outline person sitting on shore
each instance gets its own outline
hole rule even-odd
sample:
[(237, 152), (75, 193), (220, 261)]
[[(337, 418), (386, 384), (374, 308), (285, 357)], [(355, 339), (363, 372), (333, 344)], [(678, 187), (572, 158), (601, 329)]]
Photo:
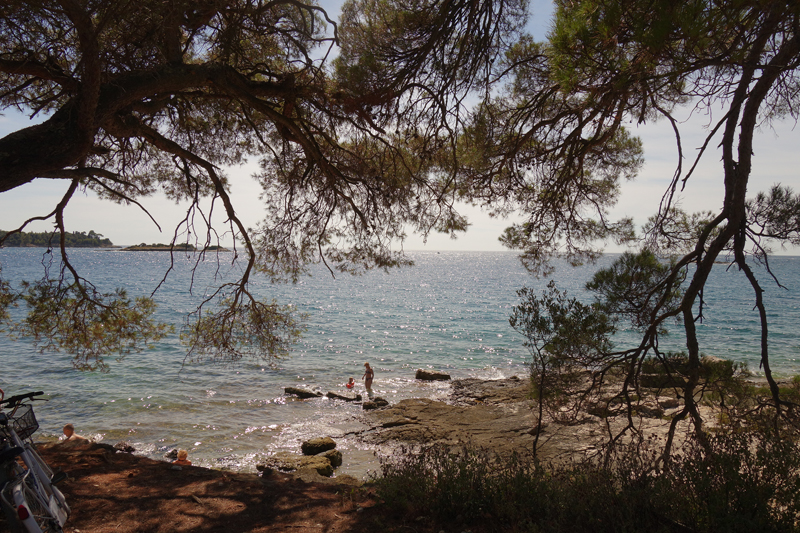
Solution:
[(87, 438), (77, 434), (75, 432), (73, 424), (69, 423), (63, 427), (63, 432), (65, 439), (61, 442), (68, 442), (85, 441), (89, 442)]
[(188, 452), (184, 449), (180, 449), (177, 455), (177, 459), (172, 464), (183, 466), (190, 466), (193, 464), (188, 459)]

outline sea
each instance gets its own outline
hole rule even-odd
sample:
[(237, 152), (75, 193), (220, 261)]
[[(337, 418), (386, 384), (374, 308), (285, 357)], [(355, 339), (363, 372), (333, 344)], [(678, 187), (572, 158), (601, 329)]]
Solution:
[[(330, 273), (323, 265), (313, 265), (310, 274), (293, 284), (273, 284), (257, 279), (251, 288), (264, 297), (295, 306), (306, 315), (305, 332), (290, 354), (278, 360), (244, 360), (232, 365), (188, 361), (178, 333), (187, 313), (220, 282), (235, 276), (241, 271), (228, 252), (200, 260), (192, 254), (124, 251), (117, 249), (69, 249), (69, 256), (82, 275), (103, 289), (126, 287), (130, 295), (149, 295), (157, 286), (158, 320), (174, 324), (177, 332), (146, 351), (119, 359), (108, 353), (109, 372), (90, 372), (74, 369), (70, 353), (40, 352), (29, 339), (0, 334), (0, 386), (7, 395), (44, 390), (47, 401), (34, 406), (40, 426), (36, 439), (56, 441), (65, 422), (74, 424), (79, 434), (107, 443), (129, 442), (138, 454), (160, 460), (173, 448), (186, 448), (194, 465), (253, 473), (257, 464), (278, 451), (299, 452), (301, 442), (315, 436), (333, 436), (345, 460), (337, 472), (364, 478), (379, 472), (381, 462), (395, 450), (364, 445), (357, 435), (368, 427), (361, 405), (323, 398), (302, 401), (284, 393), (284, 387), (302, 387), (324, 393), (348, 394), (345, 384), (350, 376), (357, 380), (356, 393), (365, 394), (362, 378), (365, 361), (375, 369), (374, 394), (393, 403), (408, 397), (446, 398), (449, 382), (422, 382), (414, 379), (417, 368), (445, 371), (455, 379), (471, 377), (486, 379), (528, 375), (530, 356), (520, 335), (509, 326), (509, 316), (520, 301), (517, 291), (524, 286), (543, 290), (549, 280), (531, 277), (513, 252), (407, 252), (414, 266), (386, 272), (379, 270), (356, 276)], [(705, 290), (704, 319), (698, 325), (702, 353), (745, 363), (754, 374), (760, 374), (760, 324), (752, 291), (741, 272), (718, 263)], [(780, 285), (762, 269), (757, 268), (768, 310), (771, 366), (777, 377), (800, 374), (800, 257), (776, 256), (769, 263)], [(17, 288), (21, 280), (41, 279), (50, 255), (37, 248), (0, 248), (1, 276)], [(604, 255), (597, 264), (575, 268), (559, 263), (552, 278), (571, 295), (588, 302), (592, 297), (582, 288), (596, 269), (610, 265), (616, 255)], [(684, 350), (680, 327), (675, 326), (659, 345), (662, 350)], [(630, 346), (637, 338), (625, 328), (613, 339), (617, 347)]]

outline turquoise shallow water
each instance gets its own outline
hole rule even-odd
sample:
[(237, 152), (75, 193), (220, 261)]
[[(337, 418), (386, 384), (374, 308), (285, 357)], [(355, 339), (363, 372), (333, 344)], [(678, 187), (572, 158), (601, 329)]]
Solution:
[[(517, 301), (516, 290), (523, 286), (542, 287), (547, 283), (528, 276), (513, 253), (451, 252), (410, 252), (417, 266), (392, 273), (372, 272), (360, 277), (332, 276), (321, 267), (295, 285), (257, 284), (256, 291), (294, 305), (309, 315), (308, 330), (291, 355), (273, 365), (249, 360), (228, 368), (210, 364), (184, 364), (184, 352), (175, 335), (149, 350), (111, 363), (111, 373), (86, 373), (72, 369), (69, 354), (39, 354), (28, 341), (0, 338), (1, 386), (8, 394), (43, 389), (51, 399), (37, 407), (42, 436), (56, 437), (64, 423), (73, 422), (80, 433), (110, 442), (129, 440), (144, 454), (157, 458), (174, 446), (187, 448), (195, 464), (250, 471), (262, 456), (278, 450), (297, 450), (303, 439), (323, 432), (337, 438), (346, 458), (341, 471), (361, 476), (379, 466), (372, 449), (364, 449), (346, 433), (362, 427), (360, 407), (326, 400), (298, 401), (282, 396), (284, 386), (302, 386), (318, 390), (345, 392), (344, 384), (351, 375), (359, 382), (366, 360), (376, 369), (375, 393), (391, 401), (414, 396), (441, 397), (447, 393), (447, 383), (422, 384), (413, 379), (416, 368), (428, 367), (446, 371), (455, 377), (498, 377), (525, 373), (528, 357), (520, 336), (508, 327), (508, 317)], [(751, 292), (742, 276), (719, 265), (706, 292), (706, 320), (699, 326), (703, 353), (746, 361), (754, 371), (758, 369), (758, 316), (752, 308)], [(773, 369), (786, 375), (800, 370), (800, 341), (795, 331), (800, 318), (800, 257), (775, 257), (772, 264), (786, 290), (764, 280), (770, 313), (770, 337)], [(125, 285), (132, 294), (149, 293), (159, 283), (170, 261), (167, 253), (99, 250), (73, 250), (70, 255), (86, 277), (105, 289)], [(185, 314), (218, 277), (230, 274), (230, 254), (222, 254), (219, 264), (210, 260), (200, 265), (193, 288), (187, 282), (192, 259), (180, 256), (171, 275), (157, 294), (159, 318), (180, 325)], [(2, 277), (11, 280), (41, 276), (42, 249), (1, 249)], [(578, 295), (594, 268), (559, 268), (555, 276), (560, 286)], [(681, 337), (677, 334), (660, 347), (682, 349)], [(617, 342), (632, 341), (623, 331)], [(600, 263), (607, 264), (614, 258), (608, 255)]]

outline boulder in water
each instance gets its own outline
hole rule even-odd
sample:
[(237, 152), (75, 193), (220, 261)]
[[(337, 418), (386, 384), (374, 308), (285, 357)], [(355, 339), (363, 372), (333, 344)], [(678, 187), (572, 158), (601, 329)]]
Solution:
[(129, 443), (125, 441), (121, 441), (113, 445), (113, 448), (118, 451), (126, 453), (131, 453), (135, 452), (135, 447)]
[(331, 437), (320, 437), (318, 438), (313, 438), (306, 441), (301, 444), (301, 449), (304, 455), (311, 456), (323, 453), (336, 447), (336, 443)]
[(256, 469), (264, 474), (268, 474), (273, 469), (281, 471), (299, 471), (308, 469), (316, 471), (320, 475), (328, 477), (333, 476), (333, 467), (329, 458), (321, 455), (309, 456), (302, 456), (289, 452), (279, 452), (266, 460), (265, 464), (256, 465)]
[(415, 378), (419, 380), (434, 381), (441, 381), (450, 380), (451, 376), (448, 374), (436, 371), (426, 370), (422, 369), (418, 369), (416, 372)]
[(326, 457), (330, 461), (331, 465), (335, 468), (342, 465), (343, 460), (342, 453), (338, 450), (332, 449), (321, 453), (316, 456), (319, 457)]

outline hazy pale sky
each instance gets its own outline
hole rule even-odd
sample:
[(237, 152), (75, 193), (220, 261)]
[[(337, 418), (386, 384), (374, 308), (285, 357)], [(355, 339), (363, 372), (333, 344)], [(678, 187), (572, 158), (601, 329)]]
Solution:
[[(137, 206), (125, 206), (100, 201), (91, 195), (76, 194), (65, 213), (68, 230), (83, 231), (95, 230), (119, 245), (170, 241), (176, 225), (185, 215), (186, 206), (178, 206), (163, 197), (144, 198), (143, 203), (160, 224), (161, 232)], [(631, 216), (640, 225), (655, 212), (674, 172), (677, 162), (677, 152), (672, 131), (666, 122), (659, 122), (639, 127), (631, 124), (632, 131), (643, 139), (646, 162), (636, 180), (623, 184), (621, 197), (613, 212), (613, 217)], [(782, 183), (800, 191), (800, 154), (798, 133), (793, 122), (783, 122), (761, 132), (755, 142), (753, 171), (750, 183), (750, 195), (769, 189), (774, 183)], [(0, 195), (0, 229), (7, 230), (17, 227), (28, 218), (49, 213), (67, 189), (67, 184), (58, 180), (38, 180)], [(425, 244), (420, 236), (410, 235), (403, 247), (407, 250), (457, 250), (496, 251), (505, 250), (497, 240), (510, 221), (492, 219), (477, 209), (465, 205), (464, 210), (473, 226), (455, 241), (444, 235), (431, 235)], [(719, 150), (705, 154), (703, 163), (688, 183), (679, 203), (686, 211), (717, 210), (721, 205), (723, 196), (722, 173)], [(255, 165), (228, 169), (233, 200), (239, 215), (248, 226), (253, 227), (263, 216), (263, 208), (259, 200), (260, 188), (250, 177)], [(683, 168), (688, 168), (707, 131), (704, 127), (709, 121), (708, 117), (694, 115), (682, 125), (685, 158)], [(536, 39), (544, 39), (552, 9), (548, 0), (534, 0), (532, 4), (532, 21), (530, 28)], [(8, 113), (0, 118), (0, 136), (30, 124), (27, 118), (17, 114)], [(28, 227), (32, 231), (46, 231), (52, 229), (52, 223), (38, 223)], [(215, 214), (221, 222), (225, 215), (220, 204)], [(332, 14), (336, 8), (333, 0), (327, 6)], [(621, 251), (611, 246), (608, 251)]]

